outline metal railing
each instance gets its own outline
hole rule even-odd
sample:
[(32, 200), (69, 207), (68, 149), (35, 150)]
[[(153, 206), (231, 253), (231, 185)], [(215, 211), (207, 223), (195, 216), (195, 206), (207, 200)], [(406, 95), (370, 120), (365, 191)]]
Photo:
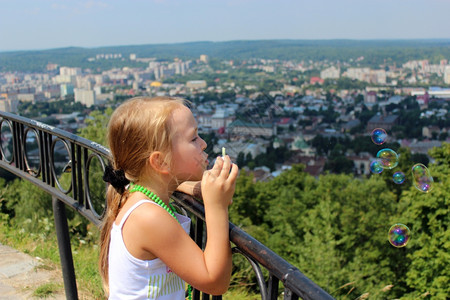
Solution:
[[(0, 112), (0, 167), (23, 179), (28, 180), (52, 196), (53, 209), (65, 291), (66, 299), (78, 299), (78, 294), (65, 206), (69, 206), (98, 227), (101, 221), (106, 205), (104, 197), (107, 186), (98, 177), (102, 174), (110, 154), (108, 149), (99, 144), (43, 123), (5, 112)], [(230, 222), (230, 240), (234, 244), (233, 254), (244, 255), (255, 273), (262, 300), (277, 299), (282, 294), (283, 299), (333, 299), (330, 295), (309, 279), (296, 268), (238, 227)], [(176, 192), (173, 196), (176, 205), (193, 219), (191, 236), (200, 247), (204, 247), (205, 240), (204, 231), (204, 206), (187, 194)], [(222, 296), (211, 296), (194, 289), (192, 299), (222, 299)], [(93, 184), (97, 185), (96, 191), (100, 191), (100, 195), (95, 195)], [(267, 279), (263, 273), (261, 267), (267, 271)], [(283, 290), (279, 290), (280, 282)], [(99, 183), (103, 187), (98, 189)]]

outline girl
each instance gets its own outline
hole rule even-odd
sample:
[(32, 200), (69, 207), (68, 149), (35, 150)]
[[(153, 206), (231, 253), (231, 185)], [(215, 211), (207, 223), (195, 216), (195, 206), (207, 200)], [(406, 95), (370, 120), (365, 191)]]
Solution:
[[(118, 107), (111, 117), (108, 127), (108, 141), (112, 156), (112, 166), (105, 169), (104, 180), (110, 183), (107, 193), (107, 210), (101, 233), (100, 270), (106, 292), (110, 299), (185, 299), (184, 281), (206, 293), (216, 295), (225, 293), (229, 285), (231, 274), (231, 252), (229, 240), (228, 207), (231, 203), (238, 171), (237, 165), (231, 163), (229, 156), (217, 158), (213, 168), (205, 172), (207, 164), (206, 142), (198, 136), (196, 121), (183, 99), (164, 97), (149, 98), (139, 97), (128, 100)], [(175, 212), (169, 202), (171, 195), (184, 181), (201, 181), (201, 195), (204, 201), (207, 232), (207, 242), (203, 252), (188, 235), (190, 219)]]

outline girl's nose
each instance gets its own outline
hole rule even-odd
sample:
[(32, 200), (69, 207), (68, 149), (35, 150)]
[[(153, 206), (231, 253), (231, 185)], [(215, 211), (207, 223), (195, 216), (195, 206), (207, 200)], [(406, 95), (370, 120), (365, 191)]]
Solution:
[(200, 137), (201, 141), (201, 146), (203, 152), (207, 147), (207, 143), (201, 138)]

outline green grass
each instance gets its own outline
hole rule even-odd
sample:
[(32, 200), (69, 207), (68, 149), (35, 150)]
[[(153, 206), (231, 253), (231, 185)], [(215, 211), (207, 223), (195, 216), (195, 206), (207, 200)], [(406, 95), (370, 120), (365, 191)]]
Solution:
[(45, 298), (50, 296), (59, 291), (63, 288), (61, 284), (51, 283), (47, 283), (40, 286), (34, 290), (33, 295), (35, 297), (41, 298)]
[[(10, 226), (3, 215), (0, 219), (0, 242), (32, 256), (42, 258), (42, 264), (37, 269), (52, 270), (61, 270), (58, 246), (56, 236), (55, 230), (40, 234), (26, 232), (23, 228), (17, 228), (20, 226)], [(98, 248), (96, 244), (92, 242), (85, 243), (78, 239), (72, 238), (72, 251), (77, 282), (80, 299), (104, 299), (100, 276), (97, 268), (98, 260)], [(47, 296), (58, 291), (63, 291), (64, 287), (60, 285), (44, 284), (36, 289), (35, 294), (39, 297)], [(73, 242), (78, 240), (78, 244)], [(96, 230), (95, 226), (91, 226)]]
[(226, 300), (234, 300), (238, 299), (247, 300), (260, 300), (261, 298), (262, 297), (258, 294), (252, 294), (247, 291), (244, 289), (230, 289), (228, 292), (223, 295), (223, 299)]

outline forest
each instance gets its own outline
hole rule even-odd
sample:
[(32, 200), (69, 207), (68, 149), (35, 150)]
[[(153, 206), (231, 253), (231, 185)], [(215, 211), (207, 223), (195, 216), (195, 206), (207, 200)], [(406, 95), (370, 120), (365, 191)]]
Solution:
[[(113, 68), (130, 67), (144, 67), (148, 64), (130, 60), (129, 55), (133, 53), (140, 58), (149, 58), (154, 57), (160, 60), (171, 60), (178, 58), (183, 60), (198, 59), (201, 54), (205, 54), (212, 58), (237, 61), (255, 58), (301, 61), (322, 61), (327, 60), (333, 62), (339, 61), (346, 62), (363, 56), (364, 60), (360, 62), (361, 66), (373, 67), (377, 68), (381, 64), (391, 64), (395, 62), (398, 66), (410, 60), (427, 59), (432, 63), (437, 63), (441, 60), (450, 57), (450, 40), (444, 39), (428, 40), (270, 40), (210, 42), (206, 41), (185, 43), (138, 45), (109, 47), (89, 48), (72, 47), (55, 49), (23, 51), (0, 52), (0, 72), (44, 72), (48, 62), (70, 67), (79, 67), (92, 70), (94, 72)], [(109, 53), (122, 53), (122, 59), (99, 60), (89, 61), (88, 59), (99, 54), (107, 54)]]
[[(337, 174), (325, 173), (316, 178), (304, 172), (304, 166), (299, 164), (266, 182), (256, 182), (251, 174), (241, 171), (230, 211), (230, 220), (253, 236), (296, 267), (303, 273), (337, 299), (446, 299), (450, 293), (450, 231), (448, 227), (450, 222), (450, 144), (444, 142), (442, 147), (432, 149), (429, 153), (433, 160), (427, 166), (433, 178), (432, 189), (427, 193), (417, 189), (412, 182), (411, 167), (416, 163), (408, 148), (399, 148), (399, 165), (394, 169), (356, 179), (352, 174)], [(28, 234), (34, 234), (37, 240), (41, 235), (50, 236), (51, 231), (48, 224), (42, 221), (52, 215), (50, 198), (29, 183), (18, 179), (10, 180), (0, 179), (0, 220), (3, 231), (7, 227), (22, 228)], [(96, 111), (91, 113), (87, 127), (80, 130), (77, 134), (105, 146), (105, 130), (112, 109), (108, 109), (103, 113)], [(92, 226), (72, 212), (70, 223), (73, 243), (79, 246), (81, 240), (95, 252), (98, 236), (92, 233)], [(232, 289), (246, 289), (249, 294), (257, 291), (256, 282), (248, 264), (237, 258), (234, 265), (232, 284)], [(397, 223), (405, 224), (411, 230), (410, 241), (403, 247), (393, 247), (388, 240), (388, 232), (391, 226)], [(401, 169), (407, 176), (404, 184), (395, 184), (392, 180), (392, 173)]]

